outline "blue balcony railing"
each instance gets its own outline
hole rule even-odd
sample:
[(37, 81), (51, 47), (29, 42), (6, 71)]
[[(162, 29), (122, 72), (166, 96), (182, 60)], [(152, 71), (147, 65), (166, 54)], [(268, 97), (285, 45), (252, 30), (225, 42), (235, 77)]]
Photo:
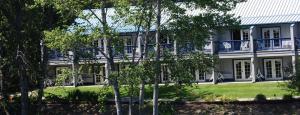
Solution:
[(239, 51), (243, 51), (247, 52), (250, 51), (250, 41), (248, 40), (227, 40), (225, 41), (217, 41), (216, 43), (218, 47), (218, 51), (221, 52), (228, 52)]
[(49, 50), (48, 53), (48, 59), (51, 60), (55, 60), (62, 59), (67, 57), (68, 56), (64, 55), (65, 54), (57, 50)]
[(272, 39), (257, 39), (254, 41), (256, 50), (269, 50), (284, 49), (292, 49), (292, 42), (290, 38), (274, 38)]
[(125, 47), (124, 45), (126, 53), (129, 54), (133, 53), (133, 48), (137, 48), (137, 46), (131, 45), (126, 45)]
[(188, 42), (182, 45), (177, 45), (179, 46), (178, 49), (178, 53), (181, 54), (185, 54), (194, 52), (195, 50), (194, 44), (190, 42)]
[(170, 52), (174, 51), (174, 45), (171, 43), (167, 44), (169, 43), (163, 43), (162, 45), (161, 43), (161, 48), (166, 51), (170, 51)]
[(204, 45), (203, 51), (206, 52), (211, 52), (213, 47), (213, 46), (212, 42), (206, 42)]

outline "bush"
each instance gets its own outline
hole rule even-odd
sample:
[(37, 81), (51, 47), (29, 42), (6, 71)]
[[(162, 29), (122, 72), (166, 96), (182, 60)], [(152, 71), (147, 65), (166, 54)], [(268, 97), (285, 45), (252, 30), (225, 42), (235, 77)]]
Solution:
[(233, 97), (229, 96), (227, 96), (223, 95), (217, 98), (218, 99), (223, 102), (230, 102), (237, 101), (237, 99)]
[(257, 101), (266, 101), (267, 100), (265, 95), (261, 94), (258, 94), (256, 95), (254, 100)]
[(98, 95), (100, 95), (95, 92), (85, 91), (81, 91), (78, 89), (74, 89), (76, 90), (70, 90), (72, 91), (68, 92), (68, 96), (67, 97), (69, 101), (86, 101), (93, 102), (97, 102), (98, 98)]
[(283, 95), (283, 98), (281, 99), (286, 100), (293, 100), (294, 99), (292, 95), (288, 94)]
[(176, 111), (175, 108), (175, 103), (171, 101), (159, 101), (159, 113), (166, 115), (174, 115)]

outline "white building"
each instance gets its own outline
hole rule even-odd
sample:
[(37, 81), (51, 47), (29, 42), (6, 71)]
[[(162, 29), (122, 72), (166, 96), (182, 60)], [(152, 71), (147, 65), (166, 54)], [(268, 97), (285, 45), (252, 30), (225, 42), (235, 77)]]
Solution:
[[(207, 82), (211, 80), (216, 83), (220, 77), (225, 81), (245, 81), (254, 82), (262, 79), (265, 80), (282, 80), (287, 78), (296, 71), (296, 65), (298, 50), (300, 47), (300, 0), (248, 0), (247, 2), (239, 3), (235, 9), (231, 12), (237, 16), (240, 16), (241, 22), (241, 29), (235, 30), (226, 30), (224, 33), (216, 32), (216, 35), (211, 38), (212, 41), (205, 46), (205, 52), (217, 55), (222, 63), (218, 65), (210, 72), (204, 73), (200, 73), (196, 69), (195, 73), (197, 82)], [(96, 70), (97, 75), (82, 75), (85, 83), (95, 84), (99, 84), (105, 75), (105, 59), (101, 59), (96, 62), (98, 62)], [(55, 53), (54, 57), (50, 58), (49, 66), (50, 70), (49, 75), (54, 76), (59, 73), (58, 69), (72, 64), (64, 58), (59, 58), (61, 57)], [(123, 35), (128, 41), (124, 44), (128, 46), (124, 50), (128, 56), (132, 53), (132, 44), (131, 39), (135, 34), (131, 32), (123, 33)], [(176, 49), (173, 41), (165, 40), (165, 47), (172, 49)], [(166, 80), (167, 73), (168, 69), (163, 66), (161, 80)], [(103, 44), (100, 39), (98, 43), (101, 48)], [(138, 44), (137, 49), (141, 48), (143, 44)], [(117, 62), (123, 60), (118, 58), (114, 60)], [(140, 50), (137, 50), (137, 55), (141, 54)]]

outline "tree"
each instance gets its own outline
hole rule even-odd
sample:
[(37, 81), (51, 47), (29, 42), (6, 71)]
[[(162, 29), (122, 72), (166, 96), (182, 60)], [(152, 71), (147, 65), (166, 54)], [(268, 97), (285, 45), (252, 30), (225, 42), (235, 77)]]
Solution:
[[(133, 54), (132, 53), (131, 61), (129, 60), (127, 61), (131, 62), (130, 66), (133, 70), (135, 67), (133, 66), (145, 67), (143, 62), (146, 62), (148, 59), (148, 43), (150, 39), (150, 28), (152, 27), (154, 15), (154, 1), (144, 0), (138, 0), (133, 3), (129, 0), (119, 0), (116, 4), (116, 16), (124, 20), (124, 25), (130, 26), (134, 26), (135, 37), (133, 39), (133, 46), (134, 46), (132, 50)], [(145, 73), (141, 76), (139, 76), (140, 83), (139, 98), (139, 114), (143, 114), (144, 102), (145, 82), (146, 79), (152, 79), (152, 74), (145, 74)], [(139, 49), (141, 53), (138, 57), (136, 55), (136, 46), (140, 44), (144, 44), (143, 48)], [(138, 58), (138, 61), (134, 61), (137, 59), (135, 58)]]
[[(43, 31), (50, 29), (61, 24), (71, 22), (68, 20), (64, 20), (64, 22), (60, 22), (60, 19), (63, 19), (55, 9), (50, 5), (40, 4), (40, 1), (28, 0), (21, 1), (17, 0), (2, 0), (0, 3), (0, 31), (1, 29), (0, 36), (1, 48), (2, 52), (3, 66), (2, 70), (4, 70), (5, 82), (5, 88), (4, 93), (14, 93), (21, 90), (21, 113), (26, 115), (28, 112), (28, 91), (34, 89), (40, 83), (40, 92), (39, 99), (41, 102), (43, 83), (43, 77), (38, 77), (39, 75), (44, 76), (46, 75), (45, 69), (41, 69), (38, 67), (45, 66), (46, 61), (42, 62), (40, 61), (47, 55), (41, 56), (41, 49), (40, 42), (43, 38)], [(18, 85), (18, 82), (20, 82), (20, 90), (15, 90)], [(17, 77), (21, 79), (15, 82)]]
[[(156, 65), (155, 68), (156, 72), (154, 85), (153, 100), (153, 115), (158, 115), (158, 80), (160, 73), (160, 61), (161, 59), (160, 50), (161, 30), (165, 30), (169, 32), (163, 33), (177, 41), (179, 48), (184, 48), (186, 42), (190, 42), (194, 44), (196, 48), (201, 49), (205, 43), (206, 39), (209, 38), (209, 35), (212, 34), (211, 30), (222, 30), (222, 28), (238, 24), (233, 16), (227, 13), (229, 11), (241, 0), (214, 1), (204, 1), (192, 0), (176, 2), (172, 0), (166, 0), (162, 1), (160, 0), (156, 0), (156, 45), (156, 56), (155, 61)], [(163, 24), (161, 24), (161, 20), (162, 14), (166, 15), (167, 13), (169, 16)], [(194, 14), (188, 14), (188, 11), (194, 11)], [(160, 12), (165, 11), (162, 13)]]
[[(111, 76), (109, 76), (108, 81), (109, 79), (109, 84), (112, 85), (114, 91), (115, 97), (115, 102), (116, 106), (117, 114), (120, 115), (122, 114), (121, 109), (120, 97), (119, 88), (119, 84), (117, 78), (112, 73), (116, 72), (117, 69), (115, 67), (114, 58), (116, 54), (118, 51), (113, 49), (118, 49), (119, 41), (117, 34), (117, 33), (113, 27), (111, 27), (107, 21), (107, 12), (109, 8), (115, 2), (108, 0), (103, 0), (99, 1), (93, 0), (89, 1), (73, 0), (68, 0), (64, 1), (58, 0), (53, 0), (55, 1), (51, 1), (51, 3), (55, 4), (56, 8), (63, 11), (66, 7), (72, 9), (70, 13), (74, 13), (77, 17), (82, 19), (83, 21), (88, 23), (89, 27), (93, 27), (91, 28), (83, 28), (88, 30), (85, 34), (86, 37), (89, 38), (95, 39), (95, 38), (99, 39), (99, 38), (103, 39), (104, 43), (104, 50), (100, 49), (100, 50), (96, 49), (105, 57), (106, 61), (107, 59), (106, 63), (107, 69), (108, 67), (106, 74)], [(80, 31), (76, 30), (83, 27), (79, 24), (75, 24), (75, 25), (79, 25), (68, 33), (70, 33), (70, 34), (66, 36), (73, 36), (73, 32), (71, 31), (79, 32), (79, 34), (76, 34), (80, 36), (85, 35)], [(96, 26), (88, 20), (92, 18), (95, 22), (96, 19)], [(67, 37), (62, 36), (56, 38), (64, 38), (59, 40), (62, 40), (68, 38), (73, 38), (71, 37)], [(100, 14), (99, 14), (95, 11), (100, 11)], [(85, 9), (86, 13), (82, 13)], [(52, 31), (48, 34), (51, 35)], [(57, 34), (53, 35), (56, 36)], [(60, 33), (59, 30), (58, 33)], [(62, 43), (61, 46), (63, 46)], [(72, 22), (75, 23), (77, 22)], [(65, 31), (67, 30), (66, 28)]]

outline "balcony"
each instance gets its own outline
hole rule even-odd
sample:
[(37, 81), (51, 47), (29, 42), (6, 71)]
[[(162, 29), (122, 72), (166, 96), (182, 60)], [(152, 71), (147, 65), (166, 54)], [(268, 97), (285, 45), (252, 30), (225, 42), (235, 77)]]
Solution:
[(67, 59), (67, 55), (66, 55), (63, 53), (57, 50), (49, 50), (48, 53), (48, 59), (51, 60), (66, 60)]
[(276, 38), (274, 39), (258, 39), (254, 40), (254, 44), (257, 51), (266, 50), (292, 50), (292, 44), (293, 44), (291, 39), (289, 38)]
[(216, 50), (221, 53), (226, 52), (250, 52), (250, 41), (248, 40), (228, 40), (224, 41), (217, 41), (215, 42), (217, 46), (218, 49)]

